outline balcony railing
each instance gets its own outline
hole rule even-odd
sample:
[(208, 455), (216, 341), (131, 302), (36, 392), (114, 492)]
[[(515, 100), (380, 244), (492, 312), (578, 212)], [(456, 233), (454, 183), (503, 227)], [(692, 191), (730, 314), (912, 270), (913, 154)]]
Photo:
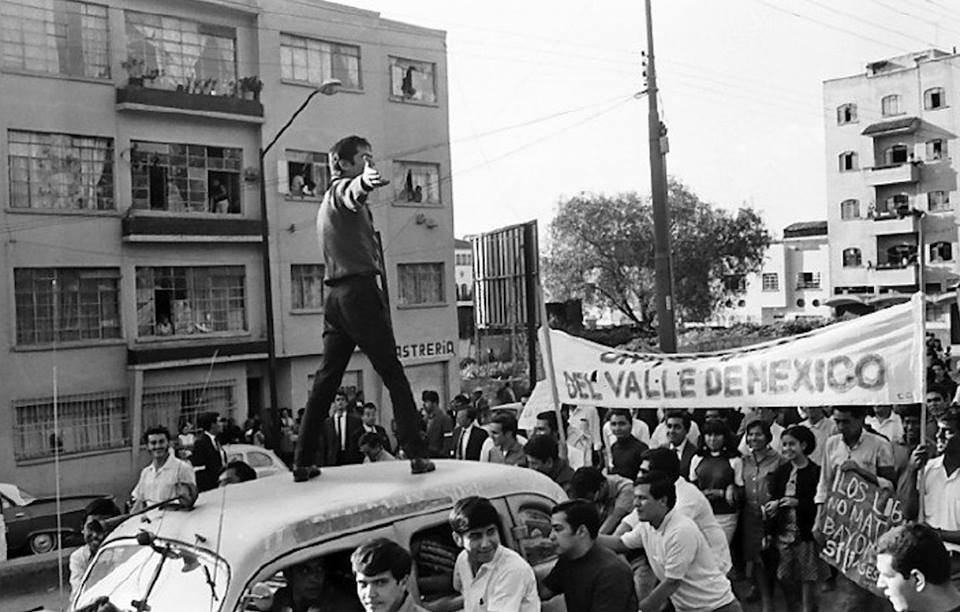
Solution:
[(877, 166), (870, 168), (865, 168), (864, 173), (865, 183), (869, 186), (878, 186), (902, 183), (910, 183), (920, 181), (920, 164), (913, 162), (900, 163), (902, 164)]
[(256, 77), (246, 77), (240, 81), (241, 85), (233, 81), (221, 85), (217, 79), (182, 79), (179, 83), (164, 82), (162, 87), (157, 81), (142, 77), (129, 79), (127, 85), (117, 89), (116, 102), (120, 110), (173, 110), (189, 113), (217, 113), (258, 119), (263, 117), (263, 107), (259, 100), (259, 94), (262, 84)]

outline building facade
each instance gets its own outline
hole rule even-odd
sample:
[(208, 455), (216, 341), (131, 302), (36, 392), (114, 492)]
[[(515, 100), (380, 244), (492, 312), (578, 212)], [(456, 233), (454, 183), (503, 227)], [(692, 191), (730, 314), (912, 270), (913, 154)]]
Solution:
[(828, 218), (832, 291), (830, 302), (839, 313), (848, 310), (859, 313), (906, 298), (922, 286), (934, 303), (927, 311), (927, 329), (949, 341), (950, 303), (956, 300), (958, 239), (955, 206), (957, 195), (957, 156), (950, 150), (955, 146), (958, 123), (957, 105), (960, 98), (959, 55), (931, 49), (869, 63), (865, 73), (824, 81)]
[(829, 298), (830, 277), (829, 248), (827, 237), (827, 224), (824, 220), (794, 223), (783, 229), (783, 239), (773, 242), (767, 249), (762, 269), (757, 273), (730, 280), (740, 284), (717, 312), (715, 323), (726, 325), (742, 322), (769, 324), (784, 320), (829, 318), (832, 313), (826, 302)]
[[(370, 206), (383, 248), (388, 292), (400, 357), (416, 394), (432, 388), (448, 399), (456, 380), (457, 320), (444, 32), (381, 19), (377, 13), (324, 2), (192, 0), (158, 4), (137, 0), (95, 2), (0, 0), (4, 53), (0, 70), (0, 145), (10, 170), (0, 178), (4, 238), (0, 289), (1, 349), (0, 469), (3, 479), (42, 493), (54, 490), (53, 453), (59, 449), (62, 492), (99, 489), (126, 496), (147, 457), (139, 443), (144, 429), (161, 423), (174, 431), (209, 409), (242, 423), (248, 417), (303, 407), (322, 351), (323, 264), (314, 219), (329, 176), (326, 151), (339, 138), (356, 132), (371, 140), (378, 167), (392, 182), (371, 197)], [(356, 352), (343, 384), (379, 406), (389, 431), (390, 399), (364, 354)], [(315, 97), (266, 155), (262, 174), (258, 156), (316, 88), (332, 77), (343, 83), (336, 95)], [(270, 405), (268, 313), (273, 313), (278, 403)], [(261, 207), (261, 181), (267, 204)]]

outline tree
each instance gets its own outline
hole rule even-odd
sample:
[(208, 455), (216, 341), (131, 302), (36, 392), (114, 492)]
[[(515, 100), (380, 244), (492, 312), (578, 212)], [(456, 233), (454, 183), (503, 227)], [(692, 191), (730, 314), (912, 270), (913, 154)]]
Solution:
[[(655, 291), (653, 213), (650, 201), (633, 192), (612, 197), (600, 194), (581, 194), (560, 203), (555, 217), (549, 227), (550, 243), (544, 266), (545, 288), (553, 299), (582, 298), (588, 305), (614, 307), (636, 323), (652, 323), (655, 312)], [(770, 237), (759, 214), (751, 208), (741, 208), (735, 214), (702, 201), (678, 179), (671, 178), (668, 183), (668, 199), (670, 210), (674, 293), (678, 315), (685, 320), (704, 320), (712, 314), (720, 299), (726, 295), (725, 281), (760, 270)]]

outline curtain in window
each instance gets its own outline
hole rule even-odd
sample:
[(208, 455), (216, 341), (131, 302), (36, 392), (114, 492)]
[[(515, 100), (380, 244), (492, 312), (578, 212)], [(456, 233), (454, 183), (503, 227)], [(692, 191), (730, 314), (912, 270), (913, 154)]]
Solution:
[(312, 40), (308, 40), (308, 68), (307, 81), (315, 83), (321, 83), (333, 74), (333, 56), (330, 44)]
[(107, 33), (104, 27), (103, 17), (84, 14), (80, 20), (81, 49), (83, 65), (82, 75), (89, 77), (109, 77), (109, 59), (107, 51), (109, 47)]
[(101, 200), (98, 188), (105, 169), (105, 165), (108, 160), (108, 152), (97, 140), (84, 138), (77, 141), (82, 152), (80, 161), (81, 195), (85, 209), (101, 209)]

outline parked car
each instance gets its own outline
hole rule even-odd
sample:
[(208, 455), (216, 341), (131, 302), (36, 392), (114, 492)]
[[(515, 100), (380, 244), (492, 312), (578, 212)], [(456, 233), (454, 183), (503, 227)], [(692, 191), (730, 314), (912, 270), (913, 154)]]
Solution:
[(279, 474), (290, 474), (290, 468), (271, 450), (251, 444), (229, 444), (222, 446), (229, 461), (240, 460), (251, 466), (257, 472), (257, 478), (262, 478)]
[[(290, 478), (270, 478), (240, 483), (202, 493), (192, 510), (157, 509), (129, 519), (111, 532), (90, 565), (68, 609), (76, 611), (104, 596), (124, 612), (128, 612), (134, 599), (155, 612), (190, 610), (214, 612), (270, 611), (276, 591), (286, 585), (283, 569), (308, 561), (322, 561), (330, 591), (323, 592), (333, 609), (346, 612), (359, 607), (348, 557), (358, 545), (375, 537), (391, 538), (412, 552), (417, 580), (409, 588), (416, 601), (433, 612), (462, 610), (462, 596), (452, 591), (449, 577), (459, 550), (453, 541), (447, 517), (455, 501), (465, 496), (480, 495), (491, 499), (501, 518), (501, 543), (521, 553), (540, 577), (551, 571), (557, 555), (550, 541), (550, 510), (566, 497), (562, 489), (547, 477), (531, 469), (487, 463), (438, 460), (436, 472), (412, 476), (406, 460), (325, 468), (318, 479), (298, 484)], [(555, 597), (542, 607), (547, 611), (564, 610), (563, 597)]]
[[(0, 483), (0, 503), (7, 532), (6, 537), (9, 556), (16, 556), (20, 554), (39, 554), (54, 550), (57, 546), (57, 505), (56, 498), (52, 496), (38, 498), (13, 484)], [(107, 495), (84, 495), (60, 496), (60, 529), (62, 545), (67, 546), (82, 543), (82, 525), (85, 507), (92, 501), (102, 498), (113, 498)]]

